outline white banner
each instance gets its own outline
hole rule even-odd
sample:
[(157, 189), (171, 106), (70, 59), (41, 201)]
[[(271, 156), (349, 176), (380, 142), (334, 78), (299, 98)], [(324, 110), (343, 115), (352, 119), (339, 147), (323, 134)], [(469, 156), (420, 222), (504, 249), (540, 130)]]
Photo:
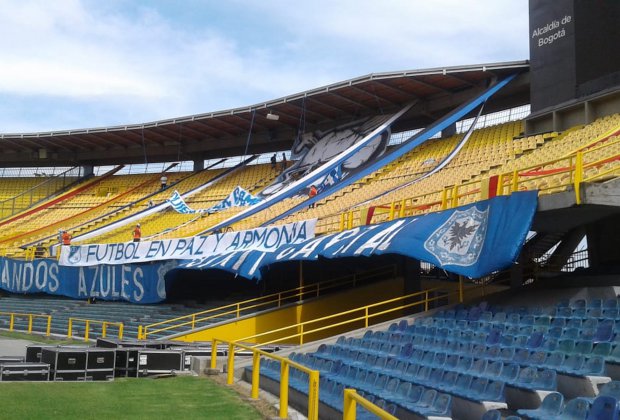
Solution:
[(299, 243), (309, 239), (314, 238), (317, 219), (306, 220), (289, 224), (265, 227), (250, 230), (167, 240), (72, 246), (62, 246), (59, 264), (65, 266), (90, 266), (102, 264), (121, 264), (176, 259), (200, 259), (215, 255), (246, 250), (271, 251), (283, 245)]

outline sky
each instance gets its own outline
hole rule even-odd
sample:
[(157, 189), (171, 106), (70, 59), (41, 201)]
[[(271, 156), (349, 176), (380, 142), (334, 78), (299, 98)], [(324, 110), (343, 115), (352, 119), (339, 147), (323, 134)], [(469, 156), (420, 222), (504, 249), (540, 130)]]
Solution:
[(375, 73), (528, 59), (528, 0), (316, 0), (309, 1), (263, 0), (0, 0), (0, 133), (21, 133), (132, 124), (248, 106), (352, 78)]

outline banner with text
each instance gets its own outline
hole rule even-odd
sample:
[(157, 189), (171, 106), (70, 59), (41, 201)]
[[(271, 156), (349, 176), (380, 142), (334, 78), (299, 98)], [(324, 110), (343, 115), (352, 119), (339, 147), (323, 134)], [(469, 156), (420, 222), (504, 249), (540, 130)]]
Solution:
[(90, 297), (103, 300), (122, 300), (136, 303), (147, 304), (160, 302), (166, 299), (165, 281), (164, 277), (166, 273), (177, 265), (176, 261), (141, 264), (133, 264), (112, 266), (108, 265), (102, 265), (90, 267), (74, 267), (60, 266), (55, 259), (39, 259), (31, 261), (14, 260), (0, 257), (0, 288), (8, 292), (21, 294), (40, 293), (65, 296), (78, 299), (86, 299)]
[(251, 250), (270, 251), (287, 244), (299, 243), (314, 237), (316, 218), (284, 225), (272, 226), (237, 232), (231, 232), (185, 238), (152, 241), (100, 244), (62, 246), (59, 261), (60, 265), (67, 266), (90, 266), (102, 264), (122, 264), (175, 259), (183, 260), (201, 258), (236, 251), (246, 251)]
[(525, 241), (537, 207), (537, 191), (516, 193), (449, 210), (416, 217), (404, 218), (381, 224), (360, 227), (334, 234), (319, 237), (295, 244), (284, 245), (274, 251), (261, 251), (255, 250), (231, 252), (226, 254), (182, 262), (180, 268), (225, 270), (252, 279), (261, 279), (261, 269), (272, 264), (291, 261), (311, 260), (391, 254), (397, 254), (428, 262), (452, 272), (474, 278), (478, 278), (508, 267), (517, 257)]

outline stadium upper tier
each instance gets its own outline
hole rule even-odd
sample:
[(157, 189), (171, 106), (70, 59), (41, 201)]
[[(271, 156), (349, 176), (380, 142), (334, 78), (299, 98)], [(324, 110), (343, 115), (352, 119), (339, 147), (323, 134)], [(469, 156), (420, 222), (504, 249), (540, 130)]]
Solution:
[[(480, 200), (488, 196), (485, 187), (493, 177), (498, 185), (493, 192), (506, 195), (512, 191), (538, 189), (542, 195), (572, 188), (577, 181), (598, 181), (616, 177), (619, 171), (620, 149), (620, 115), (616, 114), (598, 120), (586, 126), (575, 127), (562, 133), (543, 133), (527, 137), (522, 136), (523, 125), (520, 121), (507, 123), (475, 130), (459, 152), (445, 167), (430, 176), (424, 177), (443, 161), (463, 139), (463, 134), (429, 141), (381, 169), (319, 201), (314, 208), (306, 208), (282, 219), (280, 223), (313, 218), (319, 218), (317, 233), (325, 233), (366, 223), (375, 223), (395, 218), (439, 210)], [(60, 228), (70, 230), (75, 237), (148, 209), (149, 200), (156, 206), (172, 196), (173, 189), (184, 195), (189, 208), (206, 209), (220, 202), (238, 185), (254, 194), (258, 193), (278, 175), (279, 171), (268, 165), (245, 165), (219, 178), (224, 169), (206, 170), (194, 173), (183, 172), (167, 174), (169, 188), (161, 190), (160, 174), (124, 175), (108, 175), (83, 182), (61, 196), (50, 196), (47, 201), (26, 213), (1, 221), (0, 248), (4, 255), (22, 256), (25, 251), (20, 248), (36, 244), (45, 247), (58, 243), (57, 233)], [(215, 213), (180, 214), (167, 207), (140, 219), (144, 239), (160, 239), (195, 235), (239, 212), (239, 207)], [(283, 200), (269, 208), (235, 224), (232, 228), (236, 230), (256, 227), (307, 199), (304, 191), (299, 196)], [(131, 240), (132, 225), (125, 225), (86, 240), (82, 243), (125, 242)], [(10, 179), (0, 179), (0, 191), (9, 191)], [(212, 185), (195, 193), (190, 192), (212, 180)]]

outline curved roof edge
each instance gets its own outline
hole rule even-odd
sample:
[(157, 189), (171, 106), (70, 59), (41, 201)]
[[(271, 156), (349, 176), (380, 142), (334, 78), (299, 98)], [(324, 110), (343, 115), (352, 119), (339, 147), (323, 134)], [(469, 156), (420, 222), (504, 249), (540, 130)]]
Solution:
[(297, 93), (275, 99), (246, 106), (217, 111), (165, 119), (142, 123), (90, 128), (18, 133), (0, 133), (0, 139), (9, 138), (33, 138), (83, 134), (90, 134), (148, 128), (193, 121), (252, 112), (254, 110), (267, 109), (303, 98), (312, 96), (371, 81), (376, 81), (404, 77), (410, 77), (434, 75), (445, 75), (474, 71), (491, 72), (514, 69), (529, 69), (529, 60), (516, 61), (432, 68), (413, 70), (373, 73)]

